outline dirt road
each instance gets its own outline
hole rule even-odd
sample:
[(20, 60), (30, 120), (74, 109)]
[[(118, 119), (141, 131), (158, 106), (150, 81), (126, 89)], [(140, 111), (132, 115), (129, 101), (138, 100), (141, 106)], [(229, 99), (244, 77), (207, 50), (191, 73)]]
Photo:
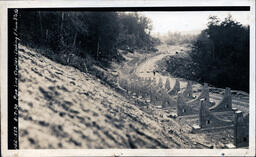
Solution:
[[(163, 79), (161, 80), (166, 80), (166, 78), (168, 78), (170, 79), (171, 87), (174, 86), (176, 78), (168, 76), (165, 76), (158, 72), (157, 69), (157, 62), (161, 60), (165, 57), (175, 55), (176, 52), (179, 52), (185, 48), (181, 46), (168, 46), (168, 48), (160, 51), (157, 55), (150, 58), (149, 58), (137, 66), (135, 70), (134, 70), (136, 75), (140, 77), (148, 77), (153, 78), (155, 77), (157, 81), (161, 78)], [(181, 81), (181, 88), (185, 87), (186, 83), (183, 81)], [(154, 73), (155, 70), (155, 75)]]

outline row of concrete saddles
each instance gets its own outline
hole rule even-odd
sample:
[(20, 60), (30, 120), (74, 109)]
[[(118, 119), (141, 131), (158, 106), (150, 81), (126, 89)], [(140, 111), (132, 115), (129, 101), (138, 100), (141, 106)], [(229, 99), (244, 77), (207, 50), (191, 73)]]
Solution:
[[(244, 117), (242, 112), (232, 107), (232, 100), (230, 88), (226, 88), (224, 96), (220, 103), (216, 104), (210, 101), (208, 84), (205, 83), (199, 96), (195, 97), (193, 94), (192, 85), (191, 81), (188, 81), (187, 86), (183, 92), (180, 88), (180, 83), (177, 78), (175, 84), (171, 90), (170, 86), (170, 82), (168, 78), (166, 79), (165, 86), (162, 82), (162, 79), (160, 78), (157, 85), (155, 78), (152, 81), (151, 78), (145, 79), (137, 77), (133, 77), (128, 82), (125, 78), (123, 79), (119, 78), (119, 84), (121, 88), (130, 93), (138, 96), (142, 98), (149, 99), (151, 104), (162, 104), (162, 106), (168, 106), (171, 104), (177, 104), (177, 116), (182, 116), (199, 114), (199, 126), (193, 126), (193, 130), (199, 130), (221, 128), (230, 127), (234, 128), (234, 145), (237, 147), (241, 147), (248, 146), (249, 127), (249, 118), (248, 114)], [(232, 120), (226, 120), (229, 118), (220, 118), (218, 114), (222, 113), (227, 113), (232, 114)], [(177, 96), (176, 102), (172, 97), (176, 97)]]
[[(232, 98), (230, 88), (226, 88), (225, 91), (224, 96), (221, 101), (217, 104), (210, 101), (209, 96), (209, 91), (208, 84), (205, 82), (202, 91), (198, 97), (193, 97), (193, 94), (191, 82), (189, 81), (186, 88), (184, 92), (178, 92), (177, 105), (177, 115), (179, 116), (195, 114), (199, 114), (199, 128), (195, 127), (194, 129), (215, 128), (226, 126), (231, 126), (234, 130), (234, 145), (237, 147), (241, 147), (248, 146), (249, 140), (249, 114), (243, 117), (243, 113), (235, 108), (232, 108)], [(214, 114), (218, 112), (230, 112), (234, 115), (232, 120), (226, 120), (222, 119)], [(184, 98), (192, 99), (186, 102), (185, 103)], [(199, 111), (197, 109), (200, 104)]]

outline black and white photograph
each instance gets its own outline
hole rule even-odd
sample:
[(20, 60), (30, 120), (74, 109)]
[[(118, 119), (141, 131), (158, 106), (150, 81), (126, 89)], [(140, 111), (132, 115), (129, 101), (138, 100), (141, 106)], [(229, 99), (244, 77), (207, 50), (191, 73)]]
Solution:
[[(105, 150), (112, 150), (112, 156), (129, 156), (126, 151), (131, 152), (143, 149), (148, 156), (157, 155), (153, 150), (170, 150), (159, 156), (179, 155), (172, 154), (171, 150), (188, 150), (187, 155), (207, 155), (207, 150), (216, 156), (236, 155), (240, 150), (245, 152), (244, 156), (255, 154), (255, 44), (251, 40), (255, 41), (255, 2), (249, 0), (239, 5), (193, 5), (177, 6), (173, 5), (133, 6), (114, 5), (110, 7), (106, 5), (91, 7), (85, 5), (65, 7), (55, 6), (32, 6), (27, 7), (11, 4), (15, 7), (7, 7), (0, 12), (6, 12), (5, 22), (7, 29), (6, 46), (1, 57), (1, 86), (1, 116), (6, 115), (5, 119), (1, 119), (1, 149), (3, 157), (8, 150), (26, 151), (63, 150), (99, 150), (103, 155)], [(198, 154), (188, 152), (196, 149)], [(151, 150), (152, 154), (146, 151)]]

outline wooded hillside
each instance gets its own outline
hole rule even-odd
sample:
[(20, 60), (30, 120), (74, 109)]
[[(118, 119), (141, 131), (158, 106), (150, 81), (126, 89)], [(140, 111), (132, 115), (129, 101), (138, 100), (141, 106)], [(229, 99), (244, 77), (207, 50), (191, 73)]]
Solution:
[(137, 13), (104, 12), (100, 12), (96, 11), (92, 12), (68, 11), (39, 11), (21, 10), (20, 26), (21, 38), (21, 43), (33, 47), (38, 47), (49, 48), (54, 51), (54, 53), (61, 55), (68, 54), (74, 54), (78, 56), (84, 57), (88, 55), (92, 56), (95, 60), (109, 60), (115, 59), (120, 60), (117, 49), (125, 49), (131, 51), (135, 49), (142, 49), (151, 50), (154, 44), (158, 40), (151, 38), (150, 33), (152, 27), (150, 19)]

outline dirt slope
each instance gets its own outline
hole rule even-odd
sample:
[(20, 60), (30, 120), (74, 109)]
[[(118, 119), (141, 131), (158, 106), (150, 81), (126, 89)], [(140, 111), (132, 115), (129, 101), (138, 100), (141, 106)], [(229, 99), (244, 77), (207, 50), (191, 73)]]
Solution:
[(19, 108), (19, 140), (21, 149), (46, 148), (194, 148), (204, 148), (204, 146), (195, 144), (193, 139), (182, 133), (182, 129), (174, 120), (166, 118), (161, 111), (147, 109), (147, 112), (143, 111), (129, 100), (118, 93), (90, 74), (84, 73), (72, 67), (60, 65), (31, 50), (23, 46), (20, 46), (19, 53)]

